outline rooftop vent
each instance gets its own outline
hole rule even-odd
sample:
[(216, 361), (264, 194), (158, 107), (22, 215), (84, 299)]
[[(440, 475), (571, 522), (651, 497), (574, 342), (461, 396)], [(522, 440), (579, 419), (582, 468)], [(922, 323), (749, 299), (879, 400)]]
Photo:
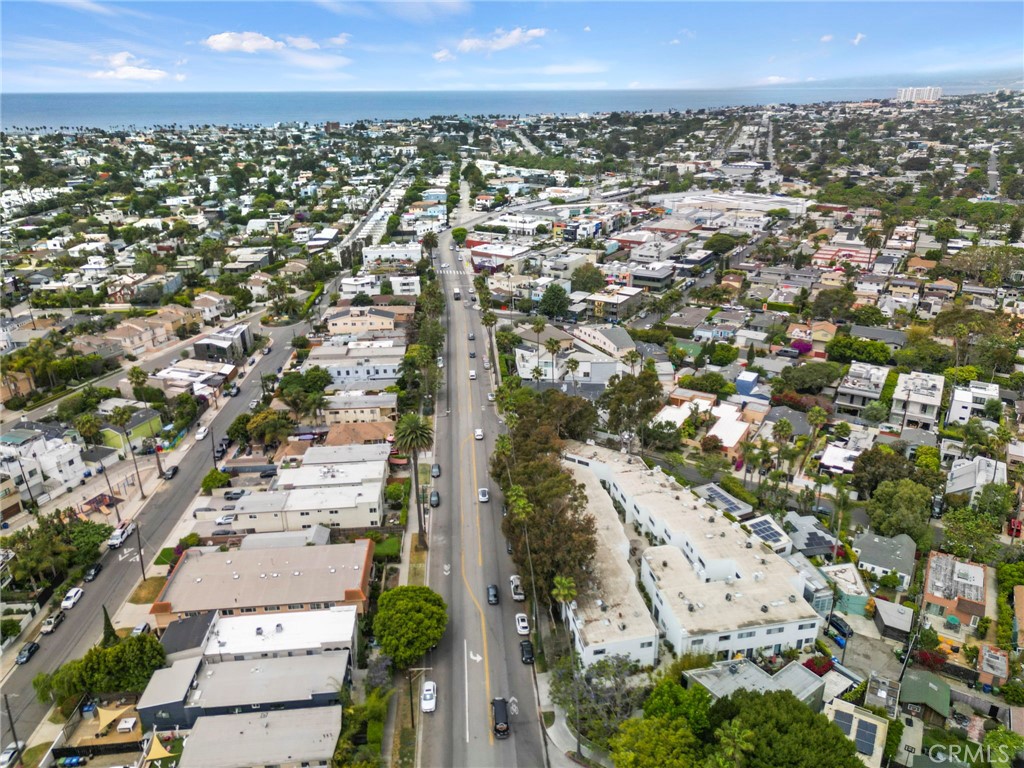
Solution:
[(770, 610), (769, 609), (768, 605), (763, 604), (760, 609), (762, 613), (766, 613)]
[(739, 665), (736, 663), (732, 663), (734, 664), (730, 664), (728, 668), (730, 673), (734, 675), (738, 673), (739, 669)]
[(283, 628), (283, 624), (279, 623), (277, 623), (275, 629), (276, 632), (279, 633), (283, 632), (284, 626)]
[(261, 627), (257, 627), (256, 630), (256, 635), (258, 636), (262, 636), (263, 634), (263, 628)]

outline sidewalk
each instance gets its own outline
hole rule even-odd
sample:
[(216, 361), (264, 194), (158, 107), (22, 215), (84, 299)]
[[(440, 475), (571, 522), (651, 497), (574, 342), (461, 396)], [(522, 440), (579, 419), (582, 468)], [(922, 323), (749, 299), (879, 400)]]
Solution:
[[(560, 768), (579, 765), (566, 754), (576, 751), (576, 737), (567, 720), (566, 712), (551, 701), (550, 694), (550, 673), (537, 673), (535, 677), (541, 711), (553, 711), (555, 715), (554, 723), (544, 731), (550, 743), (548, 751), (549, 762), (551, 766)], [(586, 758), (609, 768), (614, 768), (608, 753), (600, 750), (591, 750), (585, 744), (581, 744), (581, 751)]]

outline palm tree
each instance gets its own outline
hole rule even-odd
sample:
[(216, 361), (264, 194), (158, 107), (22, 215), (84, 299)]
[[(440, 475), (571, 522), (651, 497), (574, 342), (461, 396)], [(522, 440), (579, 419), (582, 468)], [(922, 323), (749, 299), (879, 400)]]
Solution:
[(539, 356), (541, 347), (540, 336), (543, 332), (546, 326), (546, 319), (539, 316), (533, 319), (530, 323), (531, 329), (536, 334), (536, 345)]
[(814, 406), (807, 412), (807, 419), (809, 424), (813, 429), (812, 437), (810, 445), (811, 450), (813, 450), (820, 429), (828, 420), (828, 414), (824, 409), (819, 406)]
[(109, 423), (121, 430), (123, 437), (122, 448), (131, 455), (139, 484), (140, 494), (144, 500), (146, 497), (134, 450), (128, 437), (127, 426), (131, 419), (133, 411), (129, 408), (124, 406), (117, 406), (112, 411), (108, 418)]
[(136, 365), (129, 369), (127, 376), (129, 382), (133, 388), (142, 386), (148, 381), (148, 373), (140, 367)]
[(433, 430), (429, 420), (415, 413), (405, 413), (395, 427), (395, 446), (411, 456), (413, 472), (413, 490), (416, 500), (417, 516), (419, 525), (418, 538), (418, 544), (421, 549), (427, 549), (424, 518), (421, 495), (419, 490), (418, 457), (419, 452), (433, 446)]
[(96, 444), (99, 440), (102, 429), (102, 425), (99, 419), (95, 414), (89, 413), (84, 413), (75, 418), (74, 427), (85, 441), (90, 444)]
[(636, 349), (632, 349), (623, 354), (623, 362), (629, 366), (630, 370), (630, 376), (635, 375), (635, 366), (641, 362), (642, 362), (642, 356)]
[(577, 384), (575, 375), (579, 368), (579, 361), (573, 357), (569, 357), (566, 361), (565, 366), (571, 377), (575, 397), (577, 394)]
[(773, 439), (776, 443), (779, 462), (780, 466), (782, 453), (793, 433), (793, 427), (790, 421), (785, 418), (781, 418), (773, 425), (772, 434)]
[(560, 351), (561, 346), (557, 339), (551, 338), (547, 338), (544, 343), (545, 350), (551, 355), (552, 365), (551, 374), (551, 378), (553, 382), (556, 380), (556, 354)]
[(869, 260), (871, 255), (882, 243), (882, 238), (880, 233), (876, 229), (870, 228), (864, 234), (864, 243), (869, 249)]
[(539, 392), (539, 382), (543, 377), (543, 372), (540, 366), (534, 366), (531, 372), (531, 378), (535, 381), (536, 388)]
[(438, 248), (438, 239), (436, 233), (429, 231), (423, 236), (421, 243), (422, 248), (427, 252), (428, 257), (432, 257), (434, 249)]
[(719, 728), (716, 732), (719, 742), (719, 750), (715, 754), (719, 764), (733, 768), (741, 768), (747, 764), (747, 755), (754, 750), (754, 732), (745, 728), (737, 719), (733, 719)]
[(323, 423), (322, 414), (328, 403), (327, 395), (322, 391), (314, 391), (316, 392), (307, 393), (306, 398), (305, 408), (308, 414), (316, 417), (317, 423)]
[[(566, 621), (567, 608), (576, 598), (578, 593), (574, 578), (556, 575), (550, 594), (552, 600), (558, 603), (561, 607), (563, 623)], [(576, 717), (576, 732), (577, 746), (576, 753), (581, 755), (581, 740), (579, 722), (579, 705), (577, 692), (577, 699), (575, 703)], [(569, 644), (572, 674), (575, 681), (577, 668), (575, 656), (575, 643), (570, 636)], [(574, 691), (577, 686), (573, 685)]]
[(488, 309), (483, 312), (481, 317), (481, 321), (487, 331), (488, 339), (488, 353), (495, 364), (496, 370), (499, 370), (497, 356), (497, 351), (494, 346), (493, 330), (497, 322), (497, 316), (492, 310)]

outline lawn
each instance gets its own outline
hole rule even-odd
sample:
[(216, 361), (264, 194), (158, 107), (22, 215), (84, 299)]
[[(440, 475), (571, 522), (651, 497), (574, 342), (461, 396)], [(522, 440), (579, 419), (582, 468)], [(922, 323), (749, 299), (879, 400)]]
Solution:
[(22, 763), (25, 768), (37, 768), (45, 755), (52, 745), (52, 742), (47, 742), (30, 747), (25, 750), (22, 756)]
[(374, 554), (375, 559), (396, 558), (400, 558), (402, 541), (401, 537), (393, 536), (385, 539), (375, 545)]
[(155, 565), (169, 565), (174, 559), (174, 548), (170, 547), (162, 549), (154, 562)]
[(167, 576), (149, 577), (137, 587), (128, 600), (130, 603), (142, 605), (152, 603), (156, 598), (166, 583)]
[(408, 583), (414, 585), (421, 585), (425, 584), (425, 571), (427, 554), (427, 550), (419, 550), (414, 542), (410, 555), (409, 574)]

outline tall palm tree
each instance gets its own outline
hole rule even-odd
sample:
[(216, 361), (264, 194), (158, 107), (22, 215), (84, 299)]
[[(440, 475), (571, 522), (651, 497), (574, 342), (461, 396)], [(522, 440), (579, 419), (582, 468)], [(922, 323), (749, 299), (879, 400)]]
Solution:
[(90, 444), (96, 444), (99, 440), (102, 428), (100, 420), (95, 414), (89, 413), (84, 413), (75, 418), (74, 427), (85, 441)]
[(124, 406), (117, 406), (112, 411), (107, 420), (114, 426), (120, 429), (123, 435), (122, 448), (131, 455), (138, 480), (141, 498), (147, 498), (144, 489), (134, 450), (128, 437), (127, 426), (131, 419), (133, 411), (132, 409)]
[(814, 406), (807, 412), (807, 418), (809, 425), (813, 428), (812, 438), (810, 444), (810, 450), (813, 450), (820, 428), (828, 422), (828, 414), (824, 409), (819, 406)]
[(790, 421), (785, 418), (780, 418), (774, 425), (772, 429), (772, 437), (776, 444), (778, 460), (780, 467), (782, 462), (782, 453), (793, 433), (793, 427)]
[(570, 374), (572, 381), (574, 393), (575, 397), (577, 394), (577, 384), (575, 375), (579, 368), (579, 361), (573, 357), (569, 357), (566, 361), (566, 371)]
[(882, 243), (882, 238), (878, 230), (871, 228), (864, 233), (864, 243), (869, 249), (869, 260), (871, 255)]
[(534, 366), (531, 372), (531, 378), (535, 381), (536, 388), (539, 392), (539, 382), (543, 377), (543, 372), (540, 366)]
[(642, 355), (635, 349), (630, 349), (623, 356), (623, 362), (629, 366), (630, 370), (630, 376), (635, 375), (635, 366), (641, 362), (642, 362)]
[(306, 400), (305, 407), (308, 414), (316, 417), (316, 423), (323, 423), (323, 411), (329, 402), (326, 395), (322, 390), (306, 394)]
[[(554, 584), (550, 593), (551, 598), (561, 606), (563, 624), (566, 620), (567, 608), (576, 598), (578, 593), (574, 578), (555, 575)], [(579, 722), (579, 704), (577, 691), (577, 698), (575, 703), (576, 717), (576, 732), (577, 746), (576, 753), (581, 755), (581, 740)], [(574, 680), (577, 672), (577, 667), (575, 655), (575, 644), (572, 638), (568, 638), (569, 644), (572, 673)], [(574, 691), (578, 687), (573, 685)]]
[(423, 237), (421, 243), (422, 248), (426, 251), (428, 257), (432, 257), (434, 249), (438, 248), (438, 239), (436, 233), (429, 231)]
[(148, 373), (139, 366), (135, 365), (130, 368), (127, 374), (127, 378), (132, 387), (139, 387), (145, 384), (149, 377)]
[(494, 329), (498, 318), (492, 310), (488, 309), (483, 312), (481, 317), (481, 321), (485, 328), (488, 336), (488, 354), (494, 362), (497, 370), (499, 370), (498, 366), (497, 353), (494, 344)]
[(550, 354), (552, 363), (551, 376), (553, 383), (556, 379), (556, 354), (560, 351), (561, 346), (557, 339), (551, 338), (547, 338), (544, 343), (545, 350)]
[(425, 523), (421, 495), (419, 490), (418, 455), (420, 451), (428, 449), (433, 445), (433, 430), (429, 420), (415, 413), (405, 413), (395, 427), (395, 444), (398, 449), (408, 453), (412, 458), (413, 480), (412, 485), (416, 501), (417, 515), (419, 525), (418, 538), (418, 544), (421, 549), (426, 549), (427, 545), (425, 533)]
[(541, 347), (540, 336), (543, 332), (546, 326), (546, 319), (539, 316), (531, 320), (530, 323), (531, 330), (536, 334), (536, 345), (539, 355)]

